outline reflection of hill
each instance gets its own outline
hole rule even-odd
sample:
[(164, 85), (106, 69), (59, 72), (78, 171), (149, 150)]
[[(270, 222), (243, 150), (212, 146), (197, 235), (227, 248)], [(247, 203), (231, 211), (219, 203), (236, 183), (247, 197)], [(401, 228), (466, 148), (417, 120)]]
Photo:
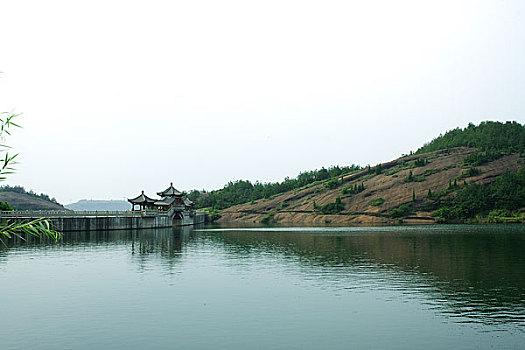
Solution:
[(188, 227), (177, 230), (156, 230), (67, 233), (60, 244), (42, 242), (32, 239), (27, 243), (7, 242), (13, 249), (0, 249), (0, 264), (7, 260), (11, 251), (22, 249), (70, 250), (97, 249), (111, 254), (116, 250), (123, 251), (141, 272), (151, 270), (151, 265), (159, 264), (171, 274), (187, 267), (185, 257), (202, 253), (204, 246), (212, 256), (225, 254), (234, 267), (241, 267), (245, 261), (262, 268), (266, 265), (278, 266), (284, 275), (295, 274), (322, 287), (341, 291), (349, 288), (365, 292), (376, 289), (393, 290), (415, 298), (422, 297), (426, 303), (446, 314), (481, 322), (511, 322), (525, 326), (525, 226), (515, 225), (491, 226), (449, 226), (346, 228), (295, 228), (210, 230), (196, 231)]
[(264, 250), (287, 256), (298, 256), (300, 264), (325, 268), (346, 266), (349, 275), (364, 267), (382, 272), (381, 278), (391, 278), (409, 293), (420, 291), (431, 295), (436, 307), (454, 315), (466, 317), (482, 317), (484, 322), (515, 320), (517, 316), (523, 323), (525, 292), (525, 230), (522, 226), (477, 226), (424, 228), (422, 232), (415, 228), (405, 229), (389, 228), (371, 231), (323, 234), (278, 231), (268, 232), (224, 231), (219, 235), (213, 235), (214, 239), (223, 241), (225, 248), (241, 254)]

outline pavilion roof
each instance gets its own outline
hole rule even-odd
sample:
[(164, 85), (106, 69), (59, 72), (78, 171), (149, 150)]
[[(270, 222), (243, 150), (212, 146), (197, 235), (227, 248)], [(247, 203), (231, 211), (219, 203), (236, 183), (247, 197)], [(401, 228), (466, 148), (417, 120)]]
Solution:
[(173, 183), (170, 183), (170, 186), (165, 190), (161, 192), (158, 192), (157, 194), (162, 197), (171, 196), (182, 196), (182, 193), (173, 187)]
[(153, 204), (156, 200), (149, 197), (144, 194), (144, 191), (142, 191), (141, 195), (131, 199), (128, 199), (129, 202), (133, 204)]
[(184, 204), (187, 206), (191, 206), (195, 204), (189, 199), (187, 198), (184, 198)]
[(162, 199), (157, 201), (155, 201), (154, 205), (159, 206), (170, 206), (176, 199), (176, 197), (174, 196), (167, 196)]

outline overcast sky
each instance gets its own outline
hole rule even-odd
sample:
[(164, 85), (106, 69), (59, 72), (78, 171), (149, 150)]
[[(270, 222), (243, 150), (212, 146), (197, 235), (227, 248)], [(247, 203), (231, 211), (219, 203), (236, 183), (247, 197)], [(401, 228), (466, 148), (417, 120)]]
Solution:
[(452, 128), (486, 120), (525, 122), (525, 1), (398, 0), (336, 1), (228, 1), (41, 1), (7, 0), (0, 2), (0, 110), (23, 113), (18, 122), (24, 126), (6, 140), (20, 154), (18, 170), (6, 183), (49, 194), (65, 204), (82, 199), (121, 199), (138, 195), (143, 188), (150, 195), (167, 187), (171, 181), (180, 190), (219, 188), (232, 179), (278, 181), (303, 171), (332, 165), (371, 164), (392, 160)]

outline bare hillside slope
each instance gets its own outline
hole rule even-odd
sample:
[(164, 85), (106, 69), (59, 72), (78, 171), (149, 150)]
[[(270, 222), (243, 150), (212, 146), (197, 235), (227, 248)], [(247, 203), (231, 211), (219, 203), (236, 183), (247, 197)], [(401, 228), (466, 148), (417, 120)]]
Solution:
[(27, 194), (14, 192), (2, 191), (0, 194), (0, 202), (6, 202), (12, 207), (16, 210), (66, 210), (63, 206), (47, 200), (40, 198), (35, 197)]
[(338, 179), (319, 182), (270, 198), (231, 207), (221, 211), (220, 223), (250, 223), (271, 222), (287, 224), (374, 224), (397, 223), (399, 221), (394, 212), (407, 203), (414, 203), (418, 209), (404, 218), (404, 222), (419, 223), (431, 223), (436, 222), (431, 215), (433, 202), (432, 193), (440, 193), (445, 196), (453, 194), (458, 187), (465, 182), (483, 184), (491, 182), (507, 170), (513, 171), (525, 166), (519, 154), (509, 154), (487, 163), (474, 167), (464, 165), (465, 158), (478, 150), (473, 148), (460, 147), (403, 157), (396, 160), (350, 174)]

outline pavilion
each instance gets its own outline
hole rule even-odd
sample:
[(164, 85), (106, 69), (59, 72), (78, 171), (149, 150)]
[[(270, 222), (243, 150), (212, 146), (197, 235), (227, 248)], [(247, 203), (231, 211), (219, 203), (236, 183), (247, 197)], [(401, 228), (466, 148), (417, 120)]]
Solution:
[(161, 192), (157, 192), (157, 195), (161, 197), (162, 199), (155, 202), (154, 204), (158, 209), (162, 211), (169, 210), (170, 207), (175, 206), (184, 206), (183, 198), (183, 194), (179, 191), (173, 187), (173, 183), (170, 183), (170, 186), (165, 190)]
[(149, 197), (145, 195), (144, 191), (142, 191), (141, 195), (138, 196), (134, 198), (128, 200), (132, 205), (132, 211), (135, 211), (135, 206), (138, 205), (140, 210), (150, 209), (154, 209), (154, 204), (157, 200), (150, 198)]
[(173, 187), (173, 183), (170, 183), (170, 186), (165, 190), (157, 193), (157, 195), (161, 197), (161, 199), (153, 199), (146, 196), (142, 190), (142, 194), (135, 198), (127, 200), (132, 204), (132, 210), (135, 211), (135, 205), (139, 205), (139, 210), (150, 209), (156, 209), (160, 211), (167, 211), (175, 207), (177, 211), (192, 210), (195, 204), (190, 200), (186, 198), (183, 198), (183, 193), (179, 191)]

